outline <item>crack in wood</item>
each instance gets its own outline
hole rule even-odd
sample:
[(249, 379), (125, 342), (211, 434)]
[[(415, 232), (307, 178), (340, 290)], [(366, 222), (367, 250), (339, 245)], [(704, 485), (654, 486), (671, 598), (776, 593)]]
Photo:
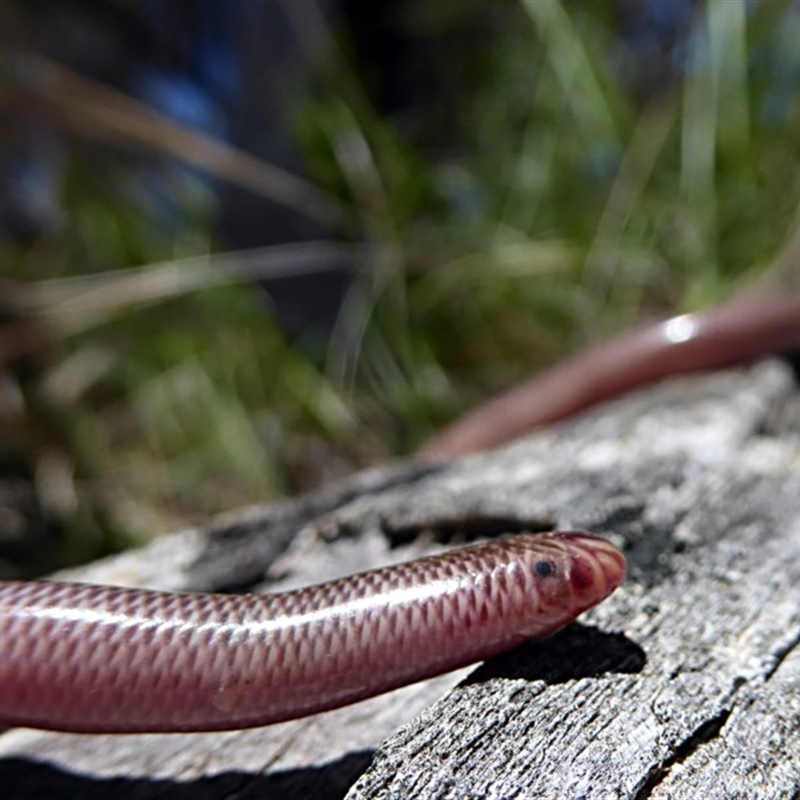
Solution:
[(731, 708), (724, 708), (713, 717), (699, 725), (692, 734), (679, 744), (672, 755), (655, 768), (653, 772), (634, 796), (635, 800), (646, 800), (669, 773), (675, 765), (684, 763), (702, 746), (717, 738), (731, 714)]
[(392, 547), (397, 547), (409, 543), (424, 534), (429, 534), (436, 543), (445, 544), (461, 541), (472, 541), (482, 537), (493, 538), (511, 534), (548, 532), (556, 527), (555, 520), (543, 518), (527, 518), (507, 515), (468, 513), (463, 515), (450, 515), (442, 517), (433, 517), (423, 522), (414, 522), (402, 525), (385, 520), (381, 520), (381, 531), (390, 541)]

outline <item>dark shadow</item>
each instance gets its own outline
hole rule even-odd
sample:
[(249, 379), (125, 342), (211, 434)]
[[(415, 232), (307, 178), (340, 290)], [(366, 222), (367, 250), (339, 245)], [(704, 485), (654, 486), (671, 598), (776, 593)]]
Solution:
[(585, 678), (594, 678), (611, 673), (633, 674), (641, 672), (646, 662), (646, 655), (642, 648), (623, 634), (610, 634), (593, 627), (574, 624), (546, 640), (529, 642), (515, 650), (486, 662), (467, 678), (463, 685), (483, 682), (496, 678), (526, 679), (530, 681), (542, 681), (552, 685)]
[(452, 515), (440, 517), (431, 517), (423, 523), (403, 525), (391, 524), (385, 521), (381, 524), (381, 531), (390, 541), (392, 548), (408, 544), (423, 534), (432, 535), (433, 540), (440, 544), (471, 542), (482, 537), (491, 538), (512, 534), (550, 532), (556, 527), (554, 521), (548, 518), (521, 518), (517, 516), (509, 516), (477, 513), (466, 510), (462, 516)]
[(96, 778), (71, 772), (43, 762), (19, 758), (0, 759), (0, 796), (15, 800), (157, 800), (216, 800), (235, 797), (239, 800), (263, 800), (270, 798), (285, 800), (341, 800), (355, 781), (368, 767), (374, 756), (374, 751), (368, 750), (353, 753), (321, 766), (271, 773), (266, 775), (230, 772), (188, 781), (140, 778)]
[(800, 385), (800, 349), (792, 349), (792, 350), (779, 354), (782, 359), (789, 365), (793, 372), (796, 384)]

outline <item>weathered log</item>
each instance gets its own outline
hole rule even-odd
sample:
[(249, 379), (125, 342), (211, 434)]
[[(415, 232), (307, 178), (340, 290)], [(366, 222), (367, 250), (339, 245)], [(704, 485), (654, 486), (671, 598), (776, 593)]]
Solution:
[(250, 731), (192, 735), (82, 736), (18, 730), (0, 735), (0, 787), (15, 798), (279, 797), (283, 798), (788, 797), (800, 789), (800, 443), (795, 385), (787, 367), (767, 361), (750, 369), (672, 382), (629, 397), (500, 451), (433, 469), (402, 465), (366, 473), (305, 498), (230, 515), (201, 530), (184, 532), (72, 574), (86, 580), (177, 589), (283, 588), (414, 556), (446, 542), (524, 528), (579, 527), (607, 535), (627, 550), (631, 577), (615, 595), (551, 640), (529, 645), (481, 666), (308, 719)]

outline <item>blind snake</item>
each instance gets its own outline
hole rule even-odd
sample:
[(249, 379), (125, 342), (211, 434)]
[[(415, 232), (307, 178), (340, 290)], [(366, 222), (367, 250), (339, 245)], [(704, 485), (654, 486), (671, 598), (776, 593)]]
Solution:
[[(336, 707), (488, 657), (528, 639), (550, 635), (612, 592), (625, 576), (625, 558), (608, 543), (585, 534), (555, 533), (535, 536), (527, 534), (292, 592), (265, 596), (190, 595), (46, 582), (0, 582), (0, 724), (90, 732), (215, 730), (266, 724)], [(479, 408), (431, 440), (420, 452), (423, 459), (441, 460), (497, 446), (535, 428), (568, 417), (592, 405), (672, 374), (711, 369), (794, 347), (800, 343), (800, 301), (776, 294), (739, 299), (706, 313), (680, 316), (593, 348)]]
[(337, 707), (495, 655), (528, 639), (549, 636), (610, 594), (625, 577), (625, 558), (612, 545), (592, 535), (570, 532), (513, 536), (299, 590), (269, 595), (182, 594), (54, 582), (0, 582), (0, 724), (80, 732), (139, 732), (204, 731), (258, 726)]
[[(526, 639), (550, 635), (613, 591), (625, 575), (625, 558), (608, 543), (584, 534), (554, 533), (536, 536), (528, 534), (284, 594), (257, 596), (186, 595), (53, 583), (0, 583), (0, 723), (66, 730), (107, 732), (209, 730), (261, 725), (336, 707), (494, 655)], [(567, 418), (595, 404), (670, 375), (717, 368), (800, 345), (800, 301), (789, 295), (751, 295), (701, 314), (682, 315), (592, 348), (475, 410), (430, 441), (419, 454), (423, 459), (442, 460), (495, 447), (538, 427)]]

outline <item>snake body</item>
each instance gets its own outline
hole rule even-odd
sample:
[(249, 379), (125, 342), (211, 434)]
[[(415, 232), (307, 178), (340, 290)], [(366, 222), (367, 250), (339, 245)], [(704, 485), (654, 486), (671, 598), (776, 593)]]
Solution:
[(624, 335), (584, 351), (471, 411), (428, 441), (420, 451), (420, 458), (441, 461), (500, 446), (536, 429), (568, 418), (596, 404), (673, 375), (716, 369), (771, 354), (779, 354), (800, 347), (800, 301), (792, 294), (769, 293), (745, 296), (705, 312), (678, 316)]
[(333, 708), (489, 657), (531, 638), (549, 636), (612, 592), (625, 576), (625, 559), (607, 542), (584, 533), (521, 534), (291, 592), (262, 595), (182, 594), (54, 582), (0, 582), (0, 724), (82, 732), (202, 731), (258, 726)]
[[(625, 576), (625, 559), (611, 544), (585, 534), (555, 533), (539, 535), (526, 534), (291, 592), (269, 595), (180, 594), (52, 582), (0, 582), (0, 724), (89, 732), (200, 731), (263, 725), (333, 708), (492, 656), (528, 639), (549, 636), (612, 592)], [(421, 452), (423, 458), (442, 460), (497, 446), (537, 427), (566, 418), (594, 404), (672, 374), (719, 367), (800, 345), (800, 302), (789, 296), (751, 296), (702, 314), (680, 316), (593, 348), (472, 412), (431, 441)]]

